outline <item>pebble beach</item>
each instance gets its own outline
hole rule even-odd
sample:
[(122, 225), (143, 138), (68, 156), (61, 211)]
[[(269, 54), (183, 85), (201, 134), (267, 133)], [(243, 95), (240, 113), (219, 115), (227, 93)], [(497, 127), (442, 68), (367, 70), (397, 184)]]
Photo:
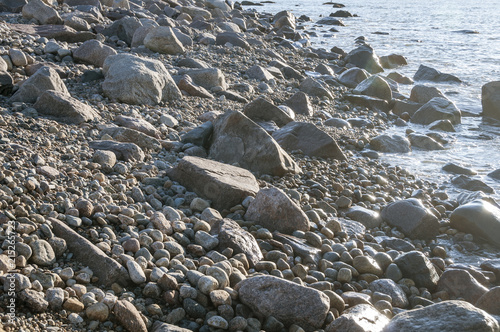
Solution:
[[(474, 169), (451, 161), (441, 169), (451, 176), (452, 195), (445, 185), (419, 178), (396, 162), (413, 151), (443, 152), (454, 143), (450, 136), (469, 113), (460, 110), (448, 96), (428, 82), (461, 84), (461, 78), (422, 64), (411, 78), (397, 72), (408, 64), (404, 54), (377, 55), (364, 36), (353, 41), (353, 49), (321, 49), (310, 43), (309, 17), (288, 11), (271, 14), (258, 10), (257, 2), (212, 0), (63, 0), (0, 0), (0, 286), (0, 331), (127, 331), (131, 332), (236, 331), (329, 331), (500, 331), (500, 208), (496, 183), (500, 182), (499, 151), (491, 151), (493, 168), (479, 175)], [(492, 81), (482, 86), (482, 118), (495, 129), (500, 122), (500, 82)], [(354, 15), (341, 3), (326, 2), (324, 17), (315, 24), (325, 30), (341, 29), (345, 19)]]

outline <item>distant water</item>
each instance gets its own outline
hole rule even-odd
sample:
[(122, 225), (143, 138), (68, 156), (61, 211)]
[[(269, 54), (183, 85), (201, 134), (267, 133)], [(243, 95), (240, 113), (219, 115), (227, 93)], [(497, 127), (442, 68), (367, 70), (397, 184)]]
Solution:
[[(483, 0), (479, 1), (463, 0), (376, 0), (360, 0), (336, 1), (344, 4), (346, 8), (335, 8), (331, 5), (322, 5), (327, 1), (315, 0), (275, 0), (275, 3), (253, 8), (270, 13), (276, 13), (282, 10), (291, 10), (297, 17), (307, 14), (313, 21), (306, 24), (306, 31), (315, 32), (317, 36), (310, 39), (314, 47), (329, 49), (335, 45), (348, 52), (354, 48), (354, 39), (363, 35), (379, 56), (394, 53), (404, 55), (410, 65), (394, 69), (412, 78), (421, 63), (459, 77), (465, 84), (444, 84), (428, 82), (424, 84), (437, 87), (462, 110), (477, 114), (481, 113), (481, 87), (488, 82), (500, 80), (500, 0)], [(447, 184), (453, 176), (441, 171), (441, 167), (448, 162), (460, 163), (477, 171), (478, 177), (496, 190), (495, 198), (500, 199), (500, 183), (486, 176), (488, 172), (500, 168), (500, 125), (484, 123), (480, 117), (465, 117), (455, 133), (448, 136), (454, 142), (444, 151), (415, 151), (406, 155), (385, 155), (382, 160), (406, 168), (421, 178), (446, 185), (452, 195), (460, 192)], [(335, 27), (339, 32), (329, 32), (330, 26), (317, 26), (313, 23), (339, 9), (347, 10), (358, 17), (342, 18), (346, 27)], [(403, 135), (406, 128), (391, 128), (388, 132)], [(411, 129), (422, 133), (426, 132), (424, 126), (410, 125)], [(400, 91), (408, 95), (411, 88), (400, 85)], [(466, 30), (478, 33), (465, 33)], [(385, 34), (373, 34), (380, 31)]]

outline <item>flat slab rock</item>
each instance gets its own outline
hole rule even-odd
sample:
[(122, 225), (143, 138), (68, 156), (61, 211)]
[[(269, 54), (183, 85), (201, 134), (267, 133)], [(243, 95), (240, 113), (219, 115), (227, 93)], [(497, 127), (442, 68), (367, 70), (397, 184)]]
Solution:
[(410, 310), (396, 315), (383, 330), (383, 332), (398, 332), (402, 331), (409, 332), (418, 332), (422, 331), (431, 332), (455, 331), (468, 332), (495, 332), (500, 331), (499, 325), (496, 319), (484, 311), (467, 302), (453, 300), (455, 301), (445, 301), (419, 309)]
[(73, 230), (63, 222), (54, 218), (49, 218), (52, 224), (54, 233), (58, 237), (63, 238), (66, 242), (69, 250), (73, 253), (76, 260), (89, 267), (99, 279), (99, 283), (108, 286), (116, 282), (126, 286), (129, 279), (127, 270), (116, 261), (108, 256), (99, 248)]
[(214, 209), (228, 209), (240, 203), (245, 197), (254, 195), (259, 191), (259, 186), (257, 181), (253, 174), (244, 169), (204, 158), (189, 156), (185, 156), (176, 167), (169, 170), (168, 174), (170, 178), (180, 183), (190, 190), (212, 201)]
[(295, 324), (307, 331), (311, 331), (321, 328), (328, 312), (330, 300), (326, 294), (312, 288), (302, 286), (286, 280), (272, 276), (258, 276), (241, 281), (237, 286), (240, 301), (249, 307), (255, 312), (266, 317), (272, 316), (287, 326)]
[(33, 35), (38, 35), (41, 37), (45, 37), (49, 39), (54, 39), (58, 41), (66, 42), (71, 43), (84, 42), (96, 38), (95, 34), (87, 31), (79, 32), (72, 28), (68, 26), (64, 25), (40, 25), (18, 24), (8, 24), (9, 27), (16, 32)]

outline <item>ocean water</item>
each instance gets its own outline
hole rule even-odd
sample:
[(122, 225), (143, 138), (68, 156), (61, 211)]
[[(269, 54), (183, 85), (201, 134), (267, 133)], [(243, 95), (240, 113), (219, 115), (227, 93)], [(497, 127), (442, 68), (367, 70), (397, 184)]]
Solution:
[[(379, 56), (395, 53), (406, 57), (409, 65), (387, 71), (383, 74), (395, 71), (412, 78), (421, 63), (459, 77), (464, 84), (424, 82), (418, 83), (437, 87), (462, 110), (475, 114), (481, 113), (481, 87), (488, 82), (500, 80), (500, 4), (500, 0), (473, 1), (469, 0), (364, 0), (334, 1), (344, 4), (346, 8), (335, 8), (320, 0), (274, 0), (274, 2), (250, 8), (274, 14), (282, 10), (291, 10), (296, 16), (307, 15), (313, 20), (305, 24), (305, 31), (315, 33), (310, 39), (314, 47), (329, 49), (335, 45), (348, 52), (355, 47), (354, 39), (363, 35)], [(438, 183), (444, 186), (452, 197), (463, 191), (452, 186), (449, 182), (454, 176), (440, 170), (445, 163), (454, 162), (473, 169), (479, 173), (475, 178), (484, 181), (496, 191), (494, 197), (500, 200), (500, 182), (489, 178), (486, 174), (500, 167), (500, 124), (488, 122), (478, 117), (462, 117), (462, 124), (456, 127), (458, 132), (446, 135), (451, 142), (444, 151), (423, 151), (415, 149), (410, 154), (400, 155), (385, 154), (382, 158), (385, 162), (404, 167), (420, 178)], [(329, 32), (331, 26), (319, 26), (313, 23), (339, 9), (347, 10), (359, 17), (341, 18), (346, 26), (336, 28), (340, 32)], [(388, 129), (388, 133), (396, 133), (404, 136), (407, 127), (395, 128)], [(424, 126), (410, 124), (409, 128), (421, 133), (427, 132)], [(409, 95), (412, 86), (400, 86), (400, 92)]]

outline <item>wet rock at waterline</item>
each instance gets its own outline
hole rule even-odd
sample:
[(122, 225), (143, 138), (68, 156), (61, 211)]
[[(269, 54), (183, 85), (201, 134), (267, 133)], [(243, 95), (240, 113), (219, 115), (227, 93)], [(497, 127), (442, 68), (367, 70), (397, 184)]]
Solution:
[(482, 107), (483, 111), (482, 115), (488, 117), (500, 120), (500, 81), (496, 81), (485, 84), (482, 88)]

